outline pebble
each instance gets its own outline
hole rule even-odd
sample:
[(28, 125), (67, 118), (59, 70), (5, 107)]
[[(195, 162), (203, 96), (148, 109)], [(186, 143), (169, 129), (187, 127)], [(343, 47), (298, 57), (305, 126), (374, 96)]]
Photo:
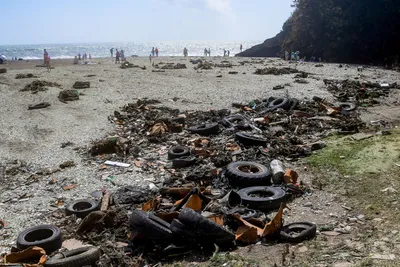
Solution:
[(396, 256), (393, 254), (372, 254), (371, 257), (372, 259), (383, 260), (392, 260), (392, 261), (396, 259)]
[(313, 206), (312, 202), (308, 202), (303, 205), (305, 207), (312, 207)]
[(349, 234), (349, 230), (348, 232), (345, 228), (335, 228), (334, 231), (335, 232), (342, 234)]
[(298, 252), (300, 253), (304, 253), (308, 251), (308, 248), (306, 246), (302, 246), (298, 248)]
[(365, 219), (365, 215), (358, 215), (357, 218), (359, 220), (364, 220)]
[(351, 222), (356, 222), (359, 220), (356, 218), (348, 218), (348, 221)]

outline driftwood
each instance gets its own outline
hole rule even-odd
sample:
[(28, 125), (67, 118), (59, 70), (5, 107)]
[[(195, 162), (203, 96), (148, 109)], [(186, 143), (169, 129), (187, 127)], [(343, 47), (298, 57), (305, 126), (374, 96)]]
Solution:
[(103, 196), (100, 210), (102, 211), (106, 211), (108, 208), (110, 201), (111, 196), (111, 192), (107, 191), (104, 196)]

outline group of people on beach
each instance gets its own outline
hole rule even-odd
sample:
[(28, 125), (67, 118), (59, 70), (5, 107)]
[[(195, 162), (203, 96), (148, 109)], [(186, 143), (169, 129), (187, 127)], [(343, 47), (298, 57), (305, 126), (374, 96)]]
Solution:
[(206, 57), (207, 56), (211, 56), (211, 50), (209, 47), (208, 51), (206, 47), (204, 50), (204, 56)]
[(152, 57), (156, 57), (154, 56), (158, 57), (159, 53), (159, 51), (157, 47), (156, 48), (152, 47), (151, 54)]
[[(90, 60), (92, 59), (92, 55), (89, 53), (90, 54), (85, 53), (81, 55), (81, 53), (78, 53), (78, 55), (74, 57), (74, 62), (72, 63), (77, 64), (79, 64), (79, 61), (85, 61), (89, 59)], [(85, 64), (87, 63), (86, 61)]]
[[(125, 51), (121, 49), (122, 50), (115, 49), (116, 50), (115, 57), (115, 63), (120, 63), (126, 61), (125, 55)], [(111, 48), (110, 50), (111, 58), (114, 58), (114, 52), (114, 48)]]
[[(284, 59), (287, 61), (293, 61), (298, 62), (296, 61), (302, 62), (306, 62), (307, 60), (307, 58), (305, 57), (301, 58), (299, 55), (300, 53), (299, 51), (293, 52), (289, 52), (287, 49), (284, 54)], [(316, 58), (315, 56), (311, 56), (309, 62), (322, 62), (322, 58)]]

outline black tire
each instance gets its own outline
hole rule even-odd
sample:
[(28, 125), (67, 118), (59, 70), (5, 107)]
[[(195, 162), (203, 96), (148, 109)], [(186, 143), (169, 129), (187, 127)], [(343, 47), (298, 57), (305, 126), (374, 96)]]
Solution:
[(65, 211), (67, 216), (74, 214), (79, 218), (83, 218), (93, 211), (94, 211), (98, 210), (100, 206), (100, 202), (92, 199), (80, 199), (82, 200), (77, 200), (70, 203), (66, 206), (66, 210)]
[(79, 267), (89, 265), (93, 265), (99, 260), (100, 256), (100, 250), (96, 247), (90, 246), (86, 246), (88, 247), (83, 247), (75, 249), (61, 253), (59, 253), (47, 260), (44, 267)]
[(299, 104), (299, 100), (294, 98), (291, 98), (290, 101), (290, 110), (292, 110), (296, 108), (297, 108), (298, 104)]
[(190, 154), (190, 150), (188, 147), (184, 146), (172, 146), (168, 151), (168, 159), (173, 159), (182, 157), (191, 155)]
[(311, 239), (315, 237), (316, 235), (316, 225), (310, 222), (297, 222), (299, 223), (294, 223), (283, 226), (281, 230), (280, 231), (280, 236), (281, 240), (288, 242), (295, 243), (299, 243), (304, 241), (305, 240)]
[(219, 126), (218, 123), (212, 123), (210, 124), (205, 124), (197, 125), (193, 127), (188, 128), (188, 132), (189, 130), (192, 134), (193, 133), (205, 136), (211, 135), (218, 134), (219, 130)]
[[(279, 208), (281, 203), (285, 201), (286, 192), (282, 189), (278, 187), (274, 187), (266, 186), (268, 187), (258, 186), (253, 187), (249, 187), (241, 189), (237, 192), (242, 199), (242, 205), (247, 207), (253, 209), (264, 211), (270, 211), (275, 210)], [(257, 193), (262, 193), (268, 196), (260, 197), (251, 195)]]
[(153, 240), (168, 240), (172, 237), (172, 233), (170, 229), (170, 224), (151, 213), (140, 211), (142, 210), (134, 210), (131, 215), (129, 221), (131, 227), (140, 233), (144, 234), (148, 239)]
[(195, 232), (188, 230), (183, 223), (176, 219), (173, 219), (173, 220), (170, 225), (170, 229), (174, 236), (182, 240), (182, 239), (185, 240), (189, 241), (196, 240), (198, 236), (197, 236)]
[(235, 134), (235, 140), (239, 142), (245, 146), (266, 146), (268, 141), (266, 139), (260, 138), (250, 134), (242, 132), (239, 132)]
[(24, 249), (34, 246), (40, 247), (44, 249), (48, 255), (57, 250), (61, 248), (62, 244), (62, 237), (60, 228), (52, 225), (41, 225), (30, 228), (24, 230), (18, 235), (16, 244), (17, 248)]
[(288, 98), (278, 98), (269, 103), (269, 109), (271, 110), (275, 110), (279, 108), (284, 109), (286, 109), (285, 110), (290, 108), (290, 102)]
[(225, 174), (229, 181), (231, 185), (242, 187), (270, 185), (271, 183), (271, 174), (269, 168), (261, 164), (253, 162), (240, 161), (238, 162), (233, 162), (228, 165), (226, 174)]
[(223, 118), (222, 122), (224, 126), (231, 128), (243, 129), (245, 130), (250, 128), (249, 122), (248, 119), (241, 115), (231, 115), (224, 118)]
[(191, 209), (187, 208), (183, 208), (179, 215), (179, 221), (183, 223), (187, 229), (192, 231), (201, 238), (200, 239), (206, 242), (210, 243), (214, 243), (221, 246), (228, 246), (232, 245), (235, 238), (235, 235), (227, 230), (208, 219)]
[(177, 117), (172, 119), (171, 118), (171, 122), (181, 124), (183, 124), (184, 126), (185, 122), (185, 118), (183, 117)]
[(193, 165), (196, 161), (196, 157), (192, 156), (184, 156), (186, 157), (177, 158), (172, 160), (172, 166), (176, 168), (182, 168), (187, 167)]
[(339, 103), (338, 106), (342, 108), (342, 111), (347, 112), (354, 111), (357, 107), (355, 103)]
[(258, 212), (256, 210), (245, 208), (235, 207), (227, 212), (228, 215), (236, 214), (240, 214), (243, 219), (247, 219), (252, 218), (257, 216)]

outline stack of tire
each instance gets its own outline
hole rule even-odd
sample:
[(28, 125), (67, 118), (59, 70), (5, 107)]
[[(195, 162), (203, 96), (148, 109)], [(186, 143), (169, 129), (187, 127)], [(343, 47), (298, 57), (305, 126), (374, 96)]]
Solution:
[(271, 186), (271, 173), (268, 167), (255, 162), (240, 161), (238, 162), (233, 162), (228, 165), (225, 175), (229, 181), (230, 185), (234, 187), (241, 188), (237, 192), (241, 198), (241, 204), (251, 209), (254, 209), (266, 212), (278, 209), (282, 202), (286, 201), (286, 192), (280, 187)]
[[(44, 249), (47, 255), (49, 255), (58, 250), (62, 247), (62, 236), (60, 228), (52, 225), (40, 225), (23, 230), (18, 236), (16, 244), (18, 249), (25, 249), (36, 246)], [(92, 266), (100, 259), (100, 252), (99, 248), (92, 246), (86, 246), (54, 255), (47, 260), (44, 266), (47, 267), (60, 267), (83, 266), (89, 265)]]
[(166, 222), (152, 213), (139, 210), (134, 210), (130, 217), (130, 225), (133, 232), (138, 233), (146, 237), (146, 239), (160, 242), (171, 243), (182, 245), (206, 246), (216, 244), (222, 248), (228, 248), (232, 246), (235, 238), (234, 234), (193, 210), (188, 208), (183, 208), (180, 212), (178, 219), (173, 219), (171, 223)]

